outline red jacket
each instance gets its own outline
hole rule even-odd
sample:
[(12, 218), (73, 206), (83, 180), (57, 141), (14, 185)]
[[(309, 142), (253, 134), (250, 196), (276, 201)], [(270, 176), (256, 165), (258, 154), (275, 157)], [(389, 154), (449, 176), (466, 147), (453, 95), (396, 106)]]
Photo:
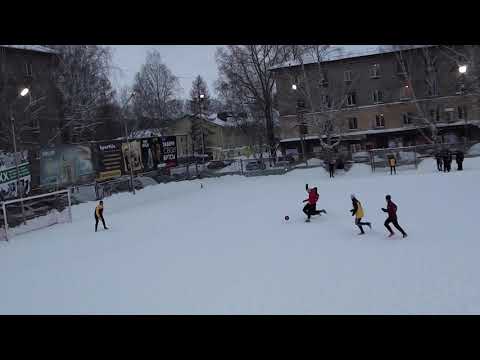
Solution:
[(319, 196), (317, 192), (313, 189), (309, 189), (308, 192), (309, 194), (308, 199), (308, 203), (312, 205), (315, 205), (317, 203)]
[(387, 204), (387, 208), (388, 216), (392, 218), (395, 218), (396, 216), (397, 207), (396, 204), (391, 201), (390, 200)]

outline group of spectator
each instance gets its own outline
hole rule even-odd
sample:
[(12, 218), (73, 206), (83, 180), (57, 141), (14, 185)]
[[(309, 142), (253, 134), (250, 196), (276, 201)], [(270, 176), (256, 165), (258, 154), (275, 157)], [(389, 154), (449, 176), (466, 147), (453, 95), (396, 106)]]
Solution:
[(453, 161), (453, 155), (455, 155), (455, 159), (457, 164), (457, 170), (462, 172), (463, 168), (464, 153), (460, 150), (458, 150), (453, 153), (448, 149), (444, 149), (434, 154), (437, 162), (437, 167), (438, 171), (449, 172), (451, 171), (451, 165)]

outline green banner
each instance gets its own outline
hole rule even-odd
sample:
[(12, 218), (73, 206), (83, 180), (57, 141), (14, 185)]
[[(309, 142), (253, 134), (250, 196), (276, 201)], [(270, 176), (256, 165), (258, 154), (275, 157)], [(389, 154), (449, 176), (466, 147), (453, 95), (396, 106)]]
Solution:
[[(17, 178), (17, 171), (16, 167), (11, 167), (9, 168), (4, 170), (0, 170), (0, 184), (9, 183), (7, 182), (15, 181)], [(31, 175), (30, 174), (29, 163), (24, 163), (20, 165), (19, 166), (19, 176), (20, 178)]]

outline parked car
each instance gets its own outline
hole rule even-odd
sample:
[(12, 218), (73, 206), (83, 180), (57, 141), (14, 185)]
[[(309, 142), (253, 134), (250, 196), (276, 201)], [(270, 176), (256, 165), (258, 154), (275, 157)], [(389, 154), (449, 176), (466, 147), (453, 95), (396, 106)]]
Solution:
[(252, 161), (248, 163), (247, 162), (246, 169), (247, 171), (258, 170), (265, 170), (266, 166), (261, 161), (257, 160), (253, 161)]
[(295, 161), (294, 157), (291, 155), (287, 155), (285, 156), (279, 156), (277, 159), (277, 163), (282, 162), (294, 163)]
[(211, 161), (207, 166), (208, 169), (220, 169), (226, 167), (226, 164), (222, 161), (219, 160), (215, 161)]

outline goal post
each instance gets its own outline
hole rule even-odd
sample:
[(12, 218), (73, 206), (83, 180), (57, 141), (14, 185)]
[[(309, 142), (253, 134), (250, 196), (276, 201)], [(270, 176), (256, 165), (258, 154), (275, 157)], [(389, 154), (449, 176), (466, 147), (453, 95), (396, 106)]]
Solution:
[(5, 240), (7, 241), (16, 235), (22, 234), (40, 229), (57, 224), (72, 222), (71, 201), (71, 194), (69, 189), (19, 199), (15, 199), (2, 202), (1, 208), (0, 229), (0, 240)]

